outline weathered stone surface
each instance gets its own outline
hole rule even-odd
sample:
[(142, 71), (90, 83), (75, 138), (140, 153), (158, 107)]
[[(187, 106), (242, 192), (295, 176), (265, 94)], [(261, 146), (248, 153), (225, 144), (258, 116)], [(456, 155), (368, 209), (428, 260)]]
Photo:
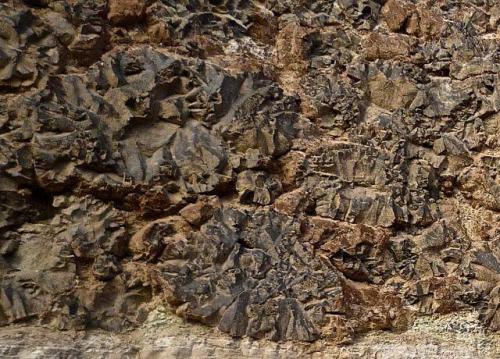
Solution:
[[(412, 27), (414, 22), (418, 21), (418, 16), (416, 13), (416, 9), (413, 3), (405, 1), (388, 0), (384, 5), (381, 10), (381, 17), (386, 23), (389, 29), (394, 32), (398, 32), (402, 30), (412, 31)], [(406, 29), (404, 28), (406, 24)]]
[(460, 312), (474, 314), (489, 334), (499, 330), (500, 234), (500, 115), (498, 33), (500, 7), (491, 1), (330, 1), (108, 0), (13, 0), (0, 3), (0, 327), (18, 323), (68, 330), (126, 331), (139, 326), (153, 309), (163, 304), (189, 323), (197, 321), (236, 338), (290, 342), (328, 343), (350, 342), (373, 330), (404, 331), (416, 320)]
[(280, 181), (272, 176), (263, 172), (254, 172), (249, 170), (241, 173), (238, 176), (236, 187), (239, 193), (240, 202), (245, 203), (254, 203), (262, 205), (268, 205), (272, 203), (276, 197), (281, 193), (282, 189)]
[(145, 13), (148, 1), (134, 0), (108, 0), (108, 18), (112, 23), (117, 24), (121, 24), (125, 25), (141, 20), (145, 17)]
[(221, 206), (218, 196), (211, 196), (209, 197), (203, 197), (199, 199), (197, 203), (190, 204), (181, 209), (179, 213), (186, 221), (195, 226), (199, 226), (204, 223), (213, 216), (216, 210), (220, 208)]

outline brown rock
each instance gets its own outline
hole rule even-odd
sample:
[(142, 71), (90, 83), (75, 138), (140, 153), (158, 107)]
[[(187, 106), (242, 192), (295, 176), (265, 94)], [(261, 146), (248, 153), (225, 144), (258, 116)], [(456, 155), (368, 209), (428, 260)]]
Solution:
[(138, 258), (143, 258), (151, 261), (156, 259), (162, 252), (165, 246), (165, 237), (174, 233), (172, 226), (170, 224), (159, 222), (153, 222), (140, 230), (130, 239), (129, 246), (130, 251)]
[(415, 5), (407, 1), (403, 0), (390, 0), (385, 3), (380, 12), (381, 17), (386, 23), (390, 30), (394, 32), (404, 31), (405, 30), (404, 26), (406, 22), (416, 14), (416, 9)]
[(182, 125), (183, 121), (182, 115), (177, 106), (175, 103), (167, 101), (163, 101), (159, 103), (159, 110), (158, 114), (160, 118), (168, 122), (170, 122), (176, 124)]
[(367, 60), (373, 60), (380, 59), (385, 60), (397, 58), (407, 58), (410, 54), (412, 48), (413, 42), (409, 37), (401, 34), (393, 35), (386, 35), (374, 32), (373, 32), (364, 40), (363, 44), (365, 56)]
[(386, 23), (389, 29), (394, 32), (405, 32), (408, 34), (429, 38), (435, 37), (441, 32), (444, 22), (437, 8), (431, 5), (420, 3), (416, 5), (406, 0), (389, 0), (382, 8), (381, 13), (381, 17)]
[(432, 7), (430, 8), (424, 4), (418, 4), (417, 8), (419, 15), (419, 35), (425, 37), (430, 38), (434, 38), (440, 35), (445, 24), (444, 20), (439, 14), (437, 9)]
[(276, 199), (274, 206), (278, 211), (291, 215), (298, 213), (306, 209), (307, 203), (307, 198), (306, 194), (302, 188), (300, 188), (286, 193)]
[(491, 298), (486, 309), (485, 309), (481, 315), (483, 319), (487, 324), (491, 330), (500, 330), (500, 286), (497, 286), (490, 292)]
[(140, 21), (144, 19), (146, 13), (147, 1), (145, 0), (108, 0), (108, 18), (113, 24), (120, 25), (129, 25)]
[(167, 44), (171, 40), (169, 32), (167, 26), (162, 22), (158, 22), (158, 23), (151, 25), (148, 29), (148, 33), (150, 41), (156, 43), (163, 44)]
[(198, 202), (188, 205), (179, 211), (179, 214), (189, 223), (195, 226), (199, 226), (211, 218), (214, 212), (221, 207), (221, 205), (217, 196), (202, 197)]
[(306, 39), (308, 33), (307, 29), (294, 22), (289, 22), (280, 31), (277, 37), (275, 46), (277, 47), (278, 51), (276, 51), (277, 58), (276, 59), (277, 65), (281, 68), (292, 71), (300, 71), (304, 69), (307, 56), (308, 46)]
[(418, 91), (416, 85), (409, 81), (404, 79), (391, 80), (387, 78), (381, 73), (369, 80), (368, 85), (371, 101), (378, 106), (390, 110), (394, 110), (400, 108), (406, 108), (411, 105), (416, 96)]

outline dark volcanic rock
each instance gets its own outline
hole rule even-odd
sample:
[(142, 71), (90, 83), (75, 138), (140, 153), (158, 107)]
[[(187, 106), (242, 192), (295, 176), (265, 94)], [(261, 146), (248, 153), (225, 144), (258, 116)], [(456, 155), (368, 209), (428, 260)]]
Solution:
[(404, 330), (418, 316), (476, 310), (485, 328), (496, 332), (500, 326), (499, 294), (500, 268), (500, 117), (498, 29), (500, 8), (491, 1), (323, 1), (269, 0), (265, 1), (11, 0), (0, 5), (0, 326), (21, 322), (63, 329), (125, 331), (143, 322), (153, 307), (164, 302), (180, 317), (210, 325), (234, 337), (266, 338), (276, 341), (345, 341), (370, 330)]

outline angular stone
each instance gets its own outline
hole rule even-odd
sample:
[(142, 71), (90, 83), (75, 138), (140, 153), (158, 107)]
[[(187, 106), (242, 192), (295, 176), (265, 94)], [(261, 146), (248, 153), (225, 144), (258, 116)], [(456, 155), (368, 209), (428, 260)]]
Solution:
[(199, 200), (195, 203), (188, 205), (179, 211), (179, 214), (189, 223), (195, 226), (199, 226), (204, 223), (211, 218), (215, 211), (220, 207), (220, 203), (218, 197), (214, 196), (209, 197), (204, 197)]
[(152, 223), (142, 229), (132, 236), (129, 243), (129, 248), (133, 255), (138, 258), (143, 258), (150, 261), (156, 260), (161, 254), (165, 246), (165, 237), (174, 233), (172, 226), (168, 224), (159, 222), (160, 223)]
[(408, 36), (402, 35), (383, 35), (379, 33), (371, 33), (365, 40), (365, 56), (367, 60), (373, 60), (380, 59), (385, 60), (409, 57), (413, 43), (413, 42)]
[(417, 87), (412, 82), (400, 79), (396, 80), (391, 80), (382, 75), (378, 75), (368, 81), (371, 101), (378, 106), (388, 110), (394, 110), (402, 108), (408, 108), (414, 100), (417, 94)]
[(241, 203), (254, 203), (262, 205), (267, 205), (273, 203), (275, 198), (281, 193), (282, 187), (280, 181), (265, 172), (255, 172), (248, 170), (239, 174), (236, 185), (236, 189), (238, 190)]
[(113, 24), (124, 25), (130, 25), (142, 20), (144, 18), (146, 9), (147, 1), (135, 0), (108, 0), (108, 13), (107, 17)]
[(416, 7), (410, 2), (404, 1), (388, 0), (384, 5), (381, 10), (381, 18), (383, 18), (390, 30), (394, 32), (397, 32), (401, 30), (405, 30), (403, 26), (416, 12)]

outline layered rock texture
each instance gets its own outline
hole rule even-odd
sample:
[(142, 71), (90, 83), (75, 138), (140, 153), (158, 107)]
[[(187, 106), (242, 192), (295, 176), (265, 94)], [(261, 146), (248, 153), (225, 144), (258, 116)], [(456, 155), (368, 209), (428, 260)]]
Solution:
[(495, 334), (500, 327), (500, 31), (500, 5), (494, 0), (447, 1), (441, 0), (143, 0), (10, 0), (0, 3), (0, 328), (15, 324), (40, 325), (59, 330), (123, 332), (140, 326), (154, 309), (163, 305), (185, 321), (201, 323), (233, 337), (277, 341), (347, 343), (373, 330), (406, 331), (416, 319), (458, 312), (475, 313), (483, 331)]

